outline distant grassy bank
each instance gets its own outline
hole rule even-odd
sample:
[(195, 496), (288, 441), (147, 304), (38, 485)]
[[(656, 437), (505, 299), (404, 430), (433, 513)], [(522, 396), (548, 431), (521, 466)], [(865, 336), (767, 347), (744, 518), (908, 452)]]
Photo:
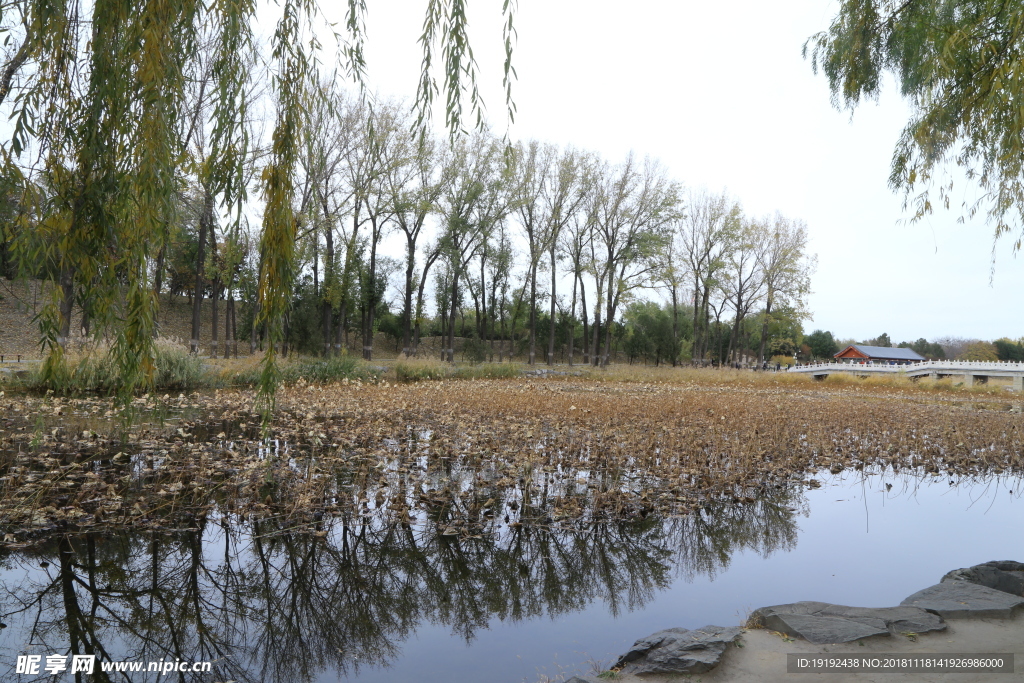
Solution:
[[(1008, 391), (1009, 383), (996, 380), (968, 387), (955, 377), (938, 380), (924, 378), (913, 380), (896, 374), (863, 378), (837, 372), (820, 382), (805, 374), (783, 372), (757, 372), (746, 370), (616, 364), (603, 368), (581, 365), (530, 365), (519, 363), (445, 363), (433, 357), (403, 358), (368, 362), (349, 354), (328, 358), (292, 355), (280, 361), (281, 379), (287, 385), (300, 382), (323, 385), (343, 381), (375, 382), (386, 381), (404, 383), (426, 381), (526, 378), (569, 379), (599, 382), (636, 382), (649, 384), (801, 388), (835, 392), (925, 393), (1012, 399), (1018, 395)], [(156, 345), (155, 391), (180, 391), (255, 386), (260, 379), (262, 354), (233, 359), (214, 359), (191, 355), (184, 345), (161, 338)], [(52, 381), (44, 382), (40, 376), (41, 364), (5, 363), (0, 369), (0, 384), (7, 390), (38, 392), (52, 391), (60, 395), (112, 394), (121, 383), (116, 364), (110, 357), (106, 346), (69, 352), (66, 371)]]

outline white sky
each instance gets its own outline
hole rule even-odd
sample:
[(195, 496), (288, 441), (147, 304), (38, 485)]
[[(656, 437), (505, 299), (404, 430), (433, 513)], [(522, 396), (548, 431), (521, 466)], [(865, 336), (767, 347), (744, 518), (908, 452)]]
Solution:
[[(1016, 299), (1024, 289), (1024, 269), (1005, 240), (997, 246), (994, 276), (991, 281), (992, 231), (982, 220), (957, 224), (958, 210), (910, 223), (901, 198), (887, 188), (890, 157), (908, 112), (894, 87), (888, 87), (879, 104), (866, 103), (851, 116), (832, 107), (825, 77), (814, 75), (800, 48), (809, 35), (828, 26), (837, 4), (818, 0), (706, 2), (637, 0), (626, 5), (598, 0), (521, 0), (516, 18), (518, 38), (513, 61), (519, 77), (513, 92), (519, 110), (510, 134), (513, 139), (533, 138), (595, 150), (614, 163), (630, 150), (658, 157), (684, 185), (730, 190), (754, 216), (776, 211), (807, 222), (811, 238), (810, 251), (819, 256), (805, 332), (823, 327), (841, 338), (870, 338), (887, 331), (894, 342), (951, 335), (989, 339), (1024, 336)], [(369, 86), (382, 94), (413, 99), (421, 58), (417, 42), (423, 10), (423, 0), (369, 2)], [(506, 128), (501, 80), (501, 2), (470, 2), (471, 31), (492, 126), (499, 134)]]

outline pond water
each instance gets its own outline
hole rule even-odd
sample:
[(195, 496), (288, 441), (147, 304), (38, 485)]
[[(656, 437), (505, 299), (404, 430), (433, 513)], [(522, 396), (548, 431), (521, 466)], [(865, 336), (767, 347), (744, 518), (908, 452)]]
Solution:
[[(708, 504), (701, 512), (684, 517), (572, 527), (510, 526), (475, 536), (449, 535), (423, 517), (408, 525), (341, 516), (312, 532), (283, 528), (272, 520), (250, 521), (211, 517), (201, 529), (159, 534), (119, 532), (54, 539), (30, 550), (5, 551), (0, 562), (0, 682), (34, 680), (14, 672), (17, 655), (93, 653), (112, 661), (212, 661), (211, 673), (162, 676), (152, 673), (97, 674), (96, 680), (265, 681), (270, 682), (487, 681), (497, 683), (531, 682), (609, 666), (634, 640), (661, 628), (738, 624), (756, 607), (801, 599), (866, 606), (893, 605), (953, 569), (995, 559), (1024, 559), (1019, 533), (1024, 503), (1021, 478), (958, 479), (850, 471), (819, 475), (814, 488), (799, 483), (743, 505)], [(65, 673), (36, 680), (76, 680)]]

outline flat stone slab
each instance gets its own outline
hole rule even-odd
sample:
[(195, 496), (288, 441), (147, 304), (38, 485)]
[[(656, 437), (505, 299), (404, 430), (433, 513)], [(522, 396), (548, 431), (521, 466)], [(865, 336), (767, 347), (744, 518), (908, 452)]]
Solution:
[(987, 617), (1008, 618), (1024, 604), (1024, 598), (1008, 593), (964, 580), (949, 580), (929, 587), (915, 593), (902, 601), (902, 605), (919, 607), (946, 618), (983, 618)]
[(620, 658), (613, 667), (629, 674), (658, 674), (677, 673), (698, 674), (707, 672), (718, 665), (728, 644), (736, 640), (744, 632), (738, 627), (721, 627), (710, 625), (699, 629), (689, 630), (682, 628), (673, 628), (660, 631), (636, 641), (630, 650)]
[(941, 578), (941, 582), (961, 580), (980, 585), (1017, 596), (1024, 596), (1024, 563), (1012, 561), (992, 561), (967, 568), (957, 569), (949, 572)]
[(921, 633), (944, 630), (946, 626), (942, 618), (919, 607), (907, 606), (880, 608), (853, 607), (813, 601), (799, 602), (760, 608), (751, 614), (751, 621), (758, 623), (770, 630), (777, 631), (818, 644), (849, 642), (875, 636), (889, 636), (895, 633)]

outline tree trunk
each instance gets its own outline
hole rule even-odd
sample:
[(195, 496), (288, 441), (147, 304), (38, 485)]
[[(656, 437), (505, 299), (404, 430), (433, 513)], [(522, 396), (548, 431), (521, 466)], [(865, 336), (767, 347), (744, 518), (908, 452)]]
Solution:
[(766, 307), (762, 323), (761, 337), (758, 354), (758, 362), (763, 364), (765, 360), (765, 350), (772, 304), (773, 304), (773, 292), (769, 291), (766, 301)]
[(329, 298), (326, 298), (321, 301), (321, 325), (324, 342), (323, 355), (326, 357), (332, 355), (332, 335), (333, 331), (332, 316), (332, 306)]
[(614, 314), (616, 303), (613, 298), (611, 283), (609, 283), (608, 300), (605, 318), (605, 336), (604, 351), (602, 357), (601, 366), (606, 368), (609, 363), (611, 354), (611, 344), (612, 322), (614, 318)]
[(363, 343), (363, 358), (368, 361), (372, 359), (373, 329), (377, 304), (376, 269), (376, 256), (377, 244), (380, 237), (376, 216), (371, 213), (371, 243), (369, 273), (369, 290), (367, 298), (367, 309), (364, 318)]
[(219, 289), (219, 277), (212, 282), (212, 295), (211, 299), (212, 315), (211, 338), (211, 358), (216, 358), (219, 344), (218, 333), (218, 325), (219, 321), (218, 310), (218, 302), (220, 294)]
[(73, 272), (71, 268), (66, 267), (62, 270), (60, 280), (61, 292), (61, 296), (59, 304), (59, 328), (58, 343), (62, 348), (66, 348), (69, 340), (74, 301), (74, 283)]
[[(439, 305), (438, 310), (438, 316), (440, 320), (440, 326), (441, 348), (440, 355), (442, 362), (447, 362), (448, 320), (448, 311)], [(449, 304), (445, 303), (445, 307)]]
[(259, 307), (258, 302), (256, 304), (253, 319), (253, 326), (249, 334), (250, 355), (255, 354), (256, 348), (258, 329), (255, 321), (259, 318)]
[(743, 317), (740, 311), (741, 306), (738, 303), (733, 328), (730, 337), (728, 356), (730, 362), (734, 363), (738, 354), (738, 347), (740, 339), (740, 333)]
[(577, 275), (574, 271), (573, 278), (573, 284), (569, 322), (568, 344), (567, 351), (567, 362), (570, 367), (573, 366), (574, 340), (575, 332), (575, 314), (577, 298)]
[(601, 340), (600, 336), (601, 318), (601, 308), (603, 304), (604, 280), (604, 273), (600, 277), (595, 277), (596, 291), (596, 299), (594, 309), (594, 316), (592, 332), (591, 351), (591, 364), (596, 367), (601, 364)]
[(693, 349), (693, 360), (697, 362), (703, 362), (703, 357), (701, 354), (701, 350), (704, 331), (702, 322), (700, 315), (702, 310), (701, 291), (698, 284), (695, 280), (693, 294), (694, 298), (693, 311), (694, 330)]
[(90, 325), (91, 321), (88, 309), (83, 303), (81, 310), (81, 335), (83, 339), (88, 338), (90, 333)]
[[(324, 275), (324, 285), (321, 297), (321, 321), (324, 344), (323, 355), (326, 357), (331, 355), (333, 330), (332, 319), (333, 308), (332, 304), (336, 275), (335, 252), (334, 247), (333, 230), (329, 222), (325, 230), (325, 252)], [(325, 197), (322, 202), (325, 216), (329, 215), (329, 208)]]
[(676, 368), (679, 355), (679, 344), (678, 321), (678, 293), (676, 285), (672, 285), (671, 289), (671, 293), (673, 313), (672, 342), (673, 340), (672, 359), (672, 366)]
[(454, 363), (454, 348), (455, 326), (458, 307), (458, 286), (459, 272), (456, 268), (453, 272), (453, 280), (451, 292), (451, 302), (450, 315), (448, 323), (448, 332), (447, 359), (449, 363)]
[(579, 274), (580, 284), (581, 310), (583, 321), (583, 365), (589, 365), (591, 356), (590, 349), (590, 339), (588, 317), (588, 310), (586, 300), (586, 295), (585, 288), (582, 277), (582, 273)]
[[(414, 356), (418, 354), (418, 347), (421, 335), (421, 322), (424, 299), (425, 286), (430, 269), (439, 256), (440, 252), (436, 250), (429, 255), (424, 264), (424, 268), (420, 278), (417, 294), (414, 322), (412, 353)], [(444, 316), (444, 312), (440, 312), (442, 320)]]
[(486, 248), (481, 252), (480, 267), (480, 288), (481, 308), (478, 320), (478, 333), (481, 345), (485, 343), (487, 331), (487, 295), (485, 269), (486, 253)]
[(313, 242), (313, 253), (312, 261), (314, 281), (314, 289), (313, 293), (315, 298), (319, 295), (320, 291), (319, 278), (319, 233), (313, 229), (312, 234), (314, 239)]
[(349, 342), (348, 336), (349, 292), (351, 286), (354, 261), (354, 254), (358, 240), (358, 234), (360, 223), (359, 216), (362, 202), (357, 201), (354, 208), (352, 233), (346, 246), (345, 266), (340, 281), (340, 297), (341, 301), (339, 321), (343, 346), (347, 353)]
[(343, 300), (340, 311), (339, 320), (339, 328), (341, 332), (343, 350), (347, 353), (349, 345), (348, 334), (348, 305), (347, 296)]
[(281, 344), (281, 356), (287, 359), (290, 348), (288, 341), (290, 334), (290, 314), (286, 314), (284, 318), (283, 332)]
[(717, 360), (720, 366), (722, 360), (720, 352), (721, 352), (721, 327), (720, 314), (718, 310), (716, 310), (716, 321), (715, 319), (716, 326), (715, 345), (714, 352), (712, 357), (713, 361)]
[[(493, 363), (494, 359), (495, 338), (494, 337), (497, 326), (497, 317), (496, 310), (499, 305), (497, 302), (497, 295), (499, 279), (498, 276), (491, 281), (490, 305), (488, 310), (490, 323), (488, 327), (489, 343), (489, 361)], [(500, 357), (499, 353), (499, 362), (501, 362)]]
[(201, 312), (203, 293), (205, 287), (204, 272), (204, 266), (207, 236), (207, 232), (212, 230), (213, 196), (209, 188), (204, 188), (204, 200), (203, 209), (200, 219), (200, 224), (195, 274), (190, 348), (191, 354), (198, 354), (199, 350), (201, 327)]
[[(505, 349), (506, 327), (506, 314), (505, 305), (507, 302), (503, 295), (502, 304), (500, 308), (500, 335), (498, 361), (499, 363), (503, 362), (503, 357)], [(509, 357), (509, 361), (511, 362), (511, 357)]]
[[(12, 82), (15, 75), (25, 63), (29, 56), (29, 45), (33, 42), (30, 35), (26, 35), (14, 57), (8, 62), (0, 76), (0, 104), (4, 101), (10, 93), (12, 86)], [(26, 22), (25, 26), (28, 28), (31, 24)]]
[(412, 355), (412, 326), (413, 312), (412, 308), (413, 296), (413, 283), (415, 264), (415, 243), (411, 237), (407, 235), (407, 260), (405, 278), (405, 287), (403, 325), (403, 346), (402, 353), (406, 356)]
[(530, 299), (529, 340), (529, 347), (528, 364), (532, 366), (535, 362), (536, 348), (536, 263), (531, 269), (530, 284), (531, 288)]
[(554, 362), (556, 327), (556, 255), (554, 239), (550, 250), (551, 270), (551, 290), (550, 295), (551, 299), (550, 308), (550, 332), (548, 354), (548, 365), (553, 366)]
[(233, 290), (229, 287), (227, 293), (227, 299), (225, 307), (224, 355), (224, 358), (230, 358), (233, 352), (235, 357), (237, 357), (237, 345), (234, 333), (234, 303)]
[(0, 276), (9, 281), (13, 280), (15, 275), (10, 252), (8, 229), (4, 226), (0, 226)]
[[(154, 295), (158, 302), (162, 287), (163, 272), (166, 247), (166, 239), (159, 249), (155, 265), (154, 282)], [(159, 337), (159, 305), (154, 318), (153, 334), (154, 338)]]
[(709, 351), (709, 346), (711, 339), (710, 316), (710, 284), (705, 284), (704, 290), (702, 294), (702, 309), (701, 311), (703, 332), (702, 336), (701, 359), (703, 360)]
[(339, 316), (339, 317), (335, 323), (334, 332), (334, 351), (335, 355), (341, 355), (342, 351), (342, 336), (343, 318)]

